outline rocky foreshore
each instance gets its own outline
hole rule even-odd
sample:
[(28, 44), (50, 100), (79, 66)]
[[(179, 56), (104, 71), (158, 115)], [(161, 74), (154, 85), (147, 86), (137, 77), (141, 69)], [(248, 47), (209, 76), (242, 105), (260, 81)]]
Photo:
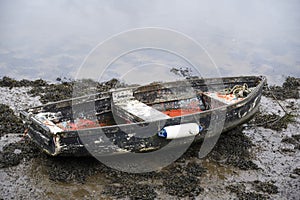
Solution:
[[(54, 100), (58, 100), (71, 97), (73, 82), (69, 80), (57, 79), (57, 83), (48, 83), (42, 79), (33, 81), (25, 80), (18, 81), (8, 77), (3, 77), (0, 81), (0, 137), (0, 199), (140, 199), (298, 199), (300, 195), (300, 139), (299, 96), (300, 78), (288, 77), (282, 86), (271, 86), (264, 91), (261, 103), (260, 110), (252, 120), (226, 133), (221, 135), (217, 144), (207, 157), (203, 159), (198, 159), (198, 153), (201, 143), (192, 144), (188, 151), (175, 162), (159, 171), (141, 174), (131, 174), (110, 169), (93, 158), (51, 157), (44, 155), (28, 138), (23, 137), (24, 127), (18, 116), (19, 110)], [(96, 86), (100, 90), (107, 90), (119, 84), (116, 79)]]

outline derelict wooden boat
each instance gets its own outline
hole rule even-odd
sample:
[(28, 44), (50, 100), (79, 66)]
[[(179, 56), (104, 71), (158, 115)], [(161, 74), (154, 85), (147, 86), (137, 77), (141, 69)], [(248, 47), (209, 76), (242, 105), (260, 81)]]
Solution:
[[(195, 141), (205, 137), (210, 127), (222, 121), (222, 133), (250, 119), (258, 109), (262, 91), (266, 78), (262, 76), (243, 76), (241, 77), (211, 78), (206, 79), (194, 78), (179, 81), (160, 83), (153, 83), (149, 85), (117, 89), (91, 95), (51, 103), (21, 111), (21, 118), (27, 123), (27, 135), (47, 153), (51, 155), (67, 155), (80, 156), (95, 152), (99, 155), (109, 155), (130, 152), (140, 153), (159, 149), (167, 145), (172, 141), (176, 140), (178, 145), (186, 138), (193, 136)], [(224, 119), (219, 119), (222, 112)]]

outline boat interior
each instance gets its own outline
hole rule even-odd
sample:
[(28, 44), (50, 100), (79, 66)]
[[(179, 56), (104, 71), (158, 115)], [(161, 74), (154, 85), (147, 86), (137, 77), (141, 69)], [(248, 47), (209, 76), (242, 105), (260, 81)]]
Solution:
[(202, 79), (192, 79), (188, 80), (164, 83), (153, 83), (146, 86), (112, 89), (108, 92), (103, 92), (44, 105), (29, 109), (26, 112), (30, 113), (35, 119), (49, 128), (52, 133), (115, 125), (122, 123), (124, 124), (165, 119), (202, 112), (217, 108), (221, 106), (228, 105), (241, 101), (251, 93), (259, 83), (260, 79), (256, 77), (252, 77), (242, 78), (238, 77), (234, 79), (209, 79), (205, 81)]

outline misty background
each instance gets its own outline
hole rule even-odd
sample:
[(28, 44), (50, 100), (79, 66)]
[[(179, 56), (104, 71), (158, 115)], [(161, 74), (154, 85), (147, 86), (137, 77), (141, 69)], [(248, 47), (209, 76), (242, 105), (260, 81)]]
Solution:
[[(280, 84), (285, 77), (290, 75), (300, 77), (300, 1), (294, 0), (283, 1), (277, 0), (254, 0), (248, 1), (232, 0), (220, 2), (216, 0), (208, 1), (176, 1), (172, 0), (164, 1), (103, 1), (89, 0), (85, 1), (75, 0), (36, 0), (0, 0), (0, 77), (9, 76), (18, 79), (32, 79), (41, 78), (52, 81), (59, 77), (74, 77), (85, 58), (94, 47), (113, 35), (132, 29), (147, 27), (158, 27), (170, 29), (184, 33), (198, 42), (207, 50), (217, 65), (222, 76), (241, 75), (266, 75), (271, 83)], [(114, 77), (114, 72), (109, 73)], [(153, 69), (159, 67), (154, 65)]]

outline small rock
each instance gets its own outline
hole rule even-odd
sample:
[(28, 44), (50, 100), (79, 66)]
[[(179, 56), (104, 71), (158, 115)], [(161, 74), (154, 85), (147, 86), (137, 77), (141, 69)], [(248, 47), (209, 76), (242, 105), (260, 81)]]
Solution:
[(300, 175), (300, 168), (295, 168), (293, 171), (294, 174)]
[(278, 193), (278, 187), (272, 183), (270, 182), (262, 182), (257, 180), (253, 182), (254, 188), (258, 191), (264, 192), (270, 194), (274, 194)]
[(14, 154), (20, 154), (22, 151), (19, 149), (15, 149), (14, 152)]
[(296, 179), (298, 176), (297, 174), (292, 173), (291, 175), (290, 173), (290, 178)]

